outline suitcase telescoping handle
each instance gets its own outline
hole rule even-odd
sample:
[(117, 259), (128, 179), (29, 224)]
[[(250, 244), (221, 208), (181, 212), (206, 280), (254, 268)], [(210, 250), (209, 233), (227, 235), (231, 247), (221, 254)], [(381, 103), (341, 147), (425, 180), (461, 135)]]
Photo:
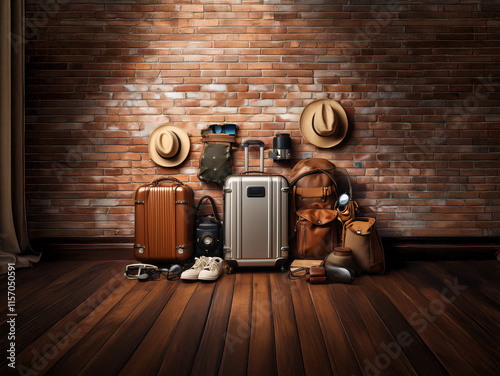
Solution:
[(167, 176), (169, 177), (165, 177), (159, 178), (150, 183), (151, 186), (155, 186), (159, 185), (160, 182), (167, 181), (171, 181), (176, 183), (177, 184), (183, 185), (183, 183), (179, 180), (173, 177)]
[(249, 146), (252, 145), (256, 145), (260, 146), (260, 172), (264, 172), (264, 142), (263, 142), (259, 140), (249, 140), (244, 143), (245, 153), (245, 172), (248, 172), (249, 168)]

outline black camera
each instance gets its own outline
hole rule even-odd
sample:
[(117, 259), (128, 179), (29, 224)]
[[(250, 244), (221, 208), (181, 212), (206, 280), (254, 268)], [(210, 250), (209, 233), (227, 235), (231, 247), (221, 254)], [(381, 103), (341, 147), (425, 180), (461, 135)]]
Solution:
[[(210, 257), (219, 257), (223, 258), (223, 247), (222, 222), (219, 218), (214, 200), (211, 196), (203, 196), (200, 200), (196, 208), (195, 215), (196, 221), (195, 226), (194, 241), (195, 249), (194, 256), (199, 257), (203, 256)], [(199, 209), (204, 200), (209, 200), (212, 206), (212, 213), (205, 214), (199, 218)]]

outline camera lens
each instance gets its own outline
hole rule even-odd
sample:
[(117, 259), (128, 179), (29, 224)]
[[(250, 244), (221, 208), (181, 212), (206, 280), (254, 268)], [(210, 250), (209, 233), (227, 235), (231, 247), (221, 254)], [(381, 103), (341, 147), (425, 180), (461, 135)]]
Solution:
[(213, 242), (213, 238), (211, 236), (207, 235), (208, 236), (204, 236), (202, 239), (203, 244), (209, 246), (207, 245), (211, 245)]

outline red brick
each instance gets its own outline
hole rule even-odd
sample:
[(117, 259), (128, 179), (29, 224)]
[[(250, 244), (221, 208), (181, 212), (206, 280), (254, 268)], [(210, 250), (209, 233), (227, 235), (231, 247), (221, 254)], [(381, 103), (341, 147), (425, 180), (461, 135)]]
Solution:
[[(498, 147), (500, 114), (496, 87), (499, 70), (491, 65), (500, 53), (495, 43), (497, 28), (484, 29), (493, 7), (463, 4), (456, 0), (441, 7), (434, 4), (414, 4), (388, 13), (385, 5), (257, 4), (152, 4), (150, 0), (133, 4), (64, 3), (27, 44), (26, 156), (29, 223), (32, 236), (79, 236), (133, 236), (133, 194), (136, 188), (158, 176), (174, 175), (196, 188), (195, 198), (207, 193), (217, 197), (218, 209), (222, 211), (221, 188), (198, 181), (196, 171), (201, 151), (200, 128), (211, 123), (236, 122), (241, 140), (260, 138), (270, 148), (274, 134), (282, 130), (292, 134), (295, 155), (325, 157), (349, 169), (360, 204), (378, 220), (380, 232), (386, 236), (500, 236), (500, 205), (483, 206), (498, 197)], [(318, 149), (301, 138), (298, 124), (302, 108), (314, 99), (331, 98), (341, 102), (349, 116), (350, 137), (334, 149)], [(170, 121), (186, 128), (193, 137), (190, 159), (174, 169), (157, 167), (148, 157), (148, 135), (156, 125)], [(275, 163), (266, 157), (268, 170), (288, 175), (291, 166)], [(236, 173), (242, 171), (243, 155), (241, 145), (233, 155)], [(27, 18), (33, 17), (41, 5), (29, 0)], [(84, 18), (79, 28), (64, 26)], [(86, 215), (86, 220), (80, 223), (74, 215)], [(86, 191), (76, 190), (75, 181), (84, 186)], [(478, 37), (483, 44), (472, 43)], [(373, 18), (374, 9), (381, 16)]]

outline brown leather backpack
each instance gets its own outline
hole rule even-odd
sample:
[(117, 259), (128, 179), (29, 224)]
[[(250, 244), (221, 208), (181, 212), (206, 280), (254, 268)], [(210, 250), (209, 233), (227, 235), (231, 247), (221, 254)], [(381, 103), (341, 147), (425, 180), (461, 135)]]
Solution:
[[(312, 158), (298, 162), (291, 171), (290, 178), (291, 182), (290, 187), (290, 232), (295, 238), (290, 241), (291, 249), (291, 257), (296, 259), (313, 258), (323, 259), (332, 249), (327, 249), (317, 254), (306, 254), (299, 252), (296, 246), (296, 226), (299, 219), (298, 211), (305, 207), (316, 203), (320, 203), (323, 210), (333, 209), (338, 198), (338, 190), (334, 175), (335, 169), (335, 165), (331, 162), (325, 159), (319, 158)], [(334, 225), (334, 235), (326, 239), (321, 240), (323, 244), (329, 244), (340, 239), (341, 229), (341, 225), (339, 221), (333, 221)], [(333, 247), (338, 246), (332, 243)]]
[(290, 187), (292, 195), (291, 207), (293, 211), (297, 210), (304, 206), (317, 202), (325, 202), (333, 208), (338, 196), (337, 186), (334, 175), (335, 165), (331, 162), (325, 159), (319, 158), (312, 158), (298, 162), (291, 171), (290, 176)]
[(338, 228), (337, 211), (330, 208), (328, 204), (318, 202), (306, 206), (300, 209), (296, 212), (298, 219), (294, 228), (294, 240), (292, 247), (295, 253), (295, 258), (314, 259), (322, 259), (332, 251), (341, 241), (338, 235)]

